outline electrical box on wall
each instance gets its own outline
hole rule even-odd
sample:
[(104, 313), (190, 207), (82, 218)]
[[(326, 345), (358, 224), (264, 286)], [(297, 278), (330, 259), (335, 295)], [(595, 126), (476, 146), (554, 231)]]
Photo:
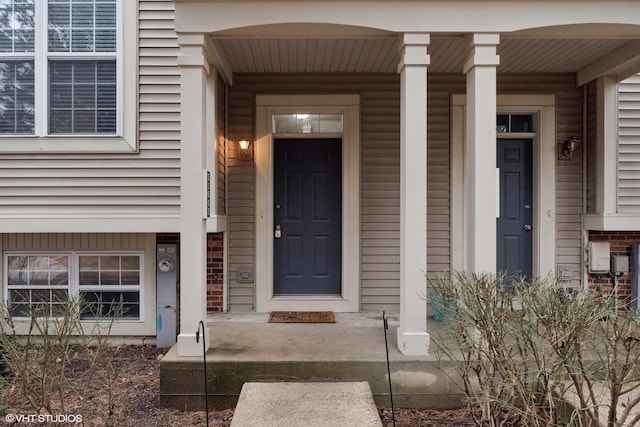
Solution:
[(253, 270), (251, 266), (242, 266), (238, 267), (236, 280), (240, 283), (248, 283), (253, 282)]
[(590, 241), (589, 246), (588, 261), (589, 259), (588, 271), (592, 274), (597, 274), (608, 273), (610, 269), (610, 243), (601, 241)]
[(614, 275), (620, 275), (629, 273), (629, 257), (624, 255), (615, 255), (617, 256), (612, 256), (611, 261), (611, 270)]

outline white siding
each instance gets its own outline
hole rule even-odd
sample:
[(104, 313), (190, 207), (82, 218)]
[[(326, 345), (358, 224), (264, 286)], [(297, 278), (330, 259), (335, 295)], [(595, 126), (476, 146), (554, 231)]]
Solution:
[(623, 81), (619, 85), (619, 114), (618, 181), (618, 212), (640, 212), (640, 74)]
[[(74, 217), (147, 215), (173, 217), (179, 215), (180, 185), (179, 157), (180, 152), (179, 117), (180, 87), (176, 56), (178, 51), (176, 35), (173, 29), (174, 5), (171, 0), (139, 1), (139, 76), (127, 74), (126, 79), (138, 79), (139, 95), (139, 152), (130, 154), (46, 155), (42, 154), (0, 155), (0, 211), (3, 216), (18, 218), (27, 216)], [(134, 39), (125, 43), (136, 43)]]

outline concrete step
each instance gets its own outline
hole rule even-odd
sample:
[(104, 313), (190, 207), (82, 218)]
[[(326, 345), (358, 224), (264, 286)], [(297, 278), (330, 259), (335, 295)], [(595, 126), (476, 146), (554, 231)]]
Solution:
[[(365, 382), (369, 384), (376, 403), (383, 406), (390, 406), (389, 388), (386, 361), (360, 361), (354, 360), (314, 361), (245, 361), (240, 362), (224, 361), (207, 361), (207, 372), (209, 403), (213, 408), (233, 408), (239, 397), (243, 384), (253, 382)], [(428, 361), (396, 361), (391, 365), (394, 401), (397, 407), (407, 407), (454, 408), (462, 406), (464, 397), (459, 386), (453, 383), (459, 367), (457, 363)], [(170, 357), (161, 361), (160, 397), (162, 406), (193, 410), (204, 408), (204, 376), (201, 359), (197, 358), (182, 358), (175, 360)]]
[[(246, 315), (226, 314), (215, 316), (216, 322), (210, 321), (210, 348), (206, 355), (209, 403), (216, 408), (233, 408), (238, 400), (243, 384), (254, 382), (367, 382), (378, 405), (390, 406), (385, 339), (381, 313), (336, 313), (336, 324), (267, 324), (267, 314), (251, 313)], [(436, 342), (442, 323), (428, 324), (428, 330), (432, 331), (432, 354), (422, 356), (404, 356), (395, 346), (398, 321), (390, 316), (390, 327), (388, 332), (389, 352), (394, 399), (397, 407), (414, 408), (453, 408), (462, 406), (463, 396), (460, 386), (454, 384), (452, 378), (459, 378), (459, 362), (439, 359), (436, 353)], [(203, 357), (181, 357), (174, 346), (160, 361), (160, 392), (161, 404), (166, 407), (197, 409), (204, 408)]]
[(278, 382), (280, 383), (244, 383), (232, 422), (230, 427), (285, 427), (289, 426), (324, 427), (383, 427), (368, 383), (364, 382), (340, 382), (306, 383)]

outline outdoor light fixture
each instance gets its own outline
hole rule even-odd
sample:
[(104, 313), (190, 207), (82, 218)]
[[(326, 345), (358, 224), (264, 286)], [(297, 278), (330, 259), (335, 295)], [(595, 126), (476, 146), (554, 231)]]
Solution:
[(558, 160), (572, 160), (573, 156), (578, 144), (581, 143), (580, 139), (572, 136), (562, 143), (558, 143)]
[(251, 160), (253, 157), (252, 146), (250, 141), (245, 139), (238, 141), (239, 150), (238, 155), (238, 159), (241, 160)]

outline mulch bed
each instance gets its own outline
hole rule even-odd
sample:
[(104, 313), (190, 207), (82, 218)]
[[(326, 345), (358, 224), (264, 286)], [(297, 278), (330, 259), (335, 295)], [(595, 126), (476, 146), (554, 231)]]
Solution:
[[(93, 372), (85, 361), (72, 359), (68, 364), (66, 376), (69, 382), (63, 391), (65, 408), (63, 412), (59, 405), (59, 399), (54, 399), (57, 405), (54, 412), (81, 415), (85, 426), (113, 425), (122, 427), (199, 426), (205, 425), (205, 412), (188, 412), (159, 408), (159, 361), (166, 350), (158, 349), (152, 346), (122, 346), (115, 349), (112, 360), (116, 374), (109, 388), (109, 377), (100, 372)], [(459, 427), (476, 426), (470, 412), (465, 409), (444, 411), (431, 410), (396, 409), (396, 427)], [(6, 414), (32, 415), (37, 413), (12, 385), (11, 378), (7, 377), (4, 382), (4, 389), (0, 397), (0, 410), (4, 410), (0, 418), (4, 423)], [(233, 414), (233, 409), (217, 411), (211, 410), (209, 415), (210, 427), (229, 427)], [(384, 427), (393, 426), (389, 408), (380, 408), (380, 413)], [(109, 389), (116, 391), (109, 396)], [(329, 410), (326, 417), (332, 417)], [(38, 425), (36, 422), (27, 425)]]

